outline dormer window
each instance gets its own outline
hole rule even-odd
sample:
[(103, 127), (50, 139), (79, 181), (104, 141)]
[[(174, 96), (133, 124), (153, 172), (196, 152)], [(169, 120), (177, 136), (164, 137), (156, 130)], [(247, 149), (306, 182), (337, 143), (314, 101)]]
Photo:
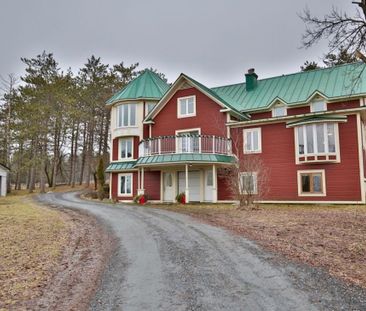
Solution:
[(311, 112), (318, 112), (325, 111), (327, 110), (327, 106), (325, 101), (322, 99), (318, 99), (320, 100), (316, 100), (311, 103)]
[(273, 107), (272, 112), (272, 117), (277, 117), (286, 116), (287, 114), (287, 109), (285, 105), (279, 104), (281, 105), (277, 105)]
[(178, 98), (177, 103), (178, 118), (183, 118), (196, 116), (196, 97), (194, 96), (187, 96), (189, 97), (184, 97)]

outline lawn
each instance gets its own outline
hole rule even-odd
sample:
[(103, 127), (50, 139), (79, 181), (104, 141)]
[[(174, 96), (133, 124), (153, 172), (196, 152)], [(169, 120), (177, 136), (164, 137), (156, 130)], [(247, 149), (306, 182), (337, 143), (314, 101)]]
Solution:
[(68, 224), (62, 213), (52, 210), (37, 206), (29, 195), (11, 195), (0, 200), (0, 310), (27, 308), (28, 306), (24, 303), (31, 303), (33, 299), (40, 295), (42, 290), (49, 280), (55, 267), (58, 266), (58, 262), (62, 254), (63, 246), (68, 239)]
[(212, 205), (190, 204), (188, 205), (151, 205), (151, 207), (165, 209), (190, 215), (211, 224), (223, 227), (241, 235), (248, 237), (269, 250), (277, 252), (293, 260), (324, 268), (331, 274), (344, 280), (366, 288), (366, 206), (287, 205), (261, 205), (258, 210), (239, 210), (231, 205)]

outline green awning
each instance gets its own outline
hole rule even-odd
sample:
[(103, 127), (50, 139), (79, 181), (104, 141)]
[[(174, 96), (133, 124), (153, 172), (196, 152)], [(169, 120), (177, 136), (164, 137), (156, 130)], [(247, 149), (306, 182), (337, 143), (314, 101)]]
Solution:
[(128, 161), (124, 162), (116, 162), (110, 163), (106, 170), (106, 172), (115, 172), (129, 170), (134, 169), (136, 162), (137, 161)]
[(292, 127), (299, 126), (307, 124), (319, 123), (330, 122), (347, 122), (347, 116), (341, 115), (323, 115), (321, 116), (315, 116), (303, 118), (295, 121), (287, 122), (286, 128), (287, 127)]
[(184, 154), (174, 154), (158, 155), (143, 157), (139, 158), (135, 166), (144, 166), (149, 165), (171, 163), (169, 164), (176, 163), (230, 163), (234, 163), (236, 160), (234, 156), (223, 155), (217, 154), (203, 154), (188, 153)]

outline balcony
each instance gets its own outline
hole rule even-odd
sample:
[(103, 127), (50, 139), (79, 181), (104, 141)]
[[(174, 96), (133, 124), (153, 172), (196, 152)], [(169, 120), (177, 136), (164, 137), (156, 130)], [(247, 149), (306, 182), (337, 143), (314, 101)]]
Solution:
[(176, 154), (215, 154), (232, 156), (232, 143), (231, 139), (210, 135), (177, 135), (175, 136), (163, 136), (142, 140), (139, 145), (139, 157), (144, 157), (157, 155)]

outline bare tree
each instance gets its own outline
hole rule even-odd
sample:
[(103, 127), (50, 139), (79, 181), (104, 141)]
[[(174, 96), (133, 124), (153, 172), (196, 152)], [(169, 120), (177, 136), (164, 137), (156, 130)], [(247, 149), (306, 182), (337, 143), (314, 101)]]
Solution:
[(302, 39), (302, 43), (305, 48), (308, 48), (319, 42), (322, 39), (330, 40), (328, 44), (331, 52), (333, 52), (341, 47), (348, 53), (353, 54), (357, 51), (366, 51), (366, 0), (360, 0), (360, 2), (351, 2), (358, 6), (353, 16), (341, 11), (334, 7), (331, 9), (330, 13), (321, 18), (312, 15), (309, 9), (305, 9), (303, 13), (300, 17), (306, 25), (306, 30)]

